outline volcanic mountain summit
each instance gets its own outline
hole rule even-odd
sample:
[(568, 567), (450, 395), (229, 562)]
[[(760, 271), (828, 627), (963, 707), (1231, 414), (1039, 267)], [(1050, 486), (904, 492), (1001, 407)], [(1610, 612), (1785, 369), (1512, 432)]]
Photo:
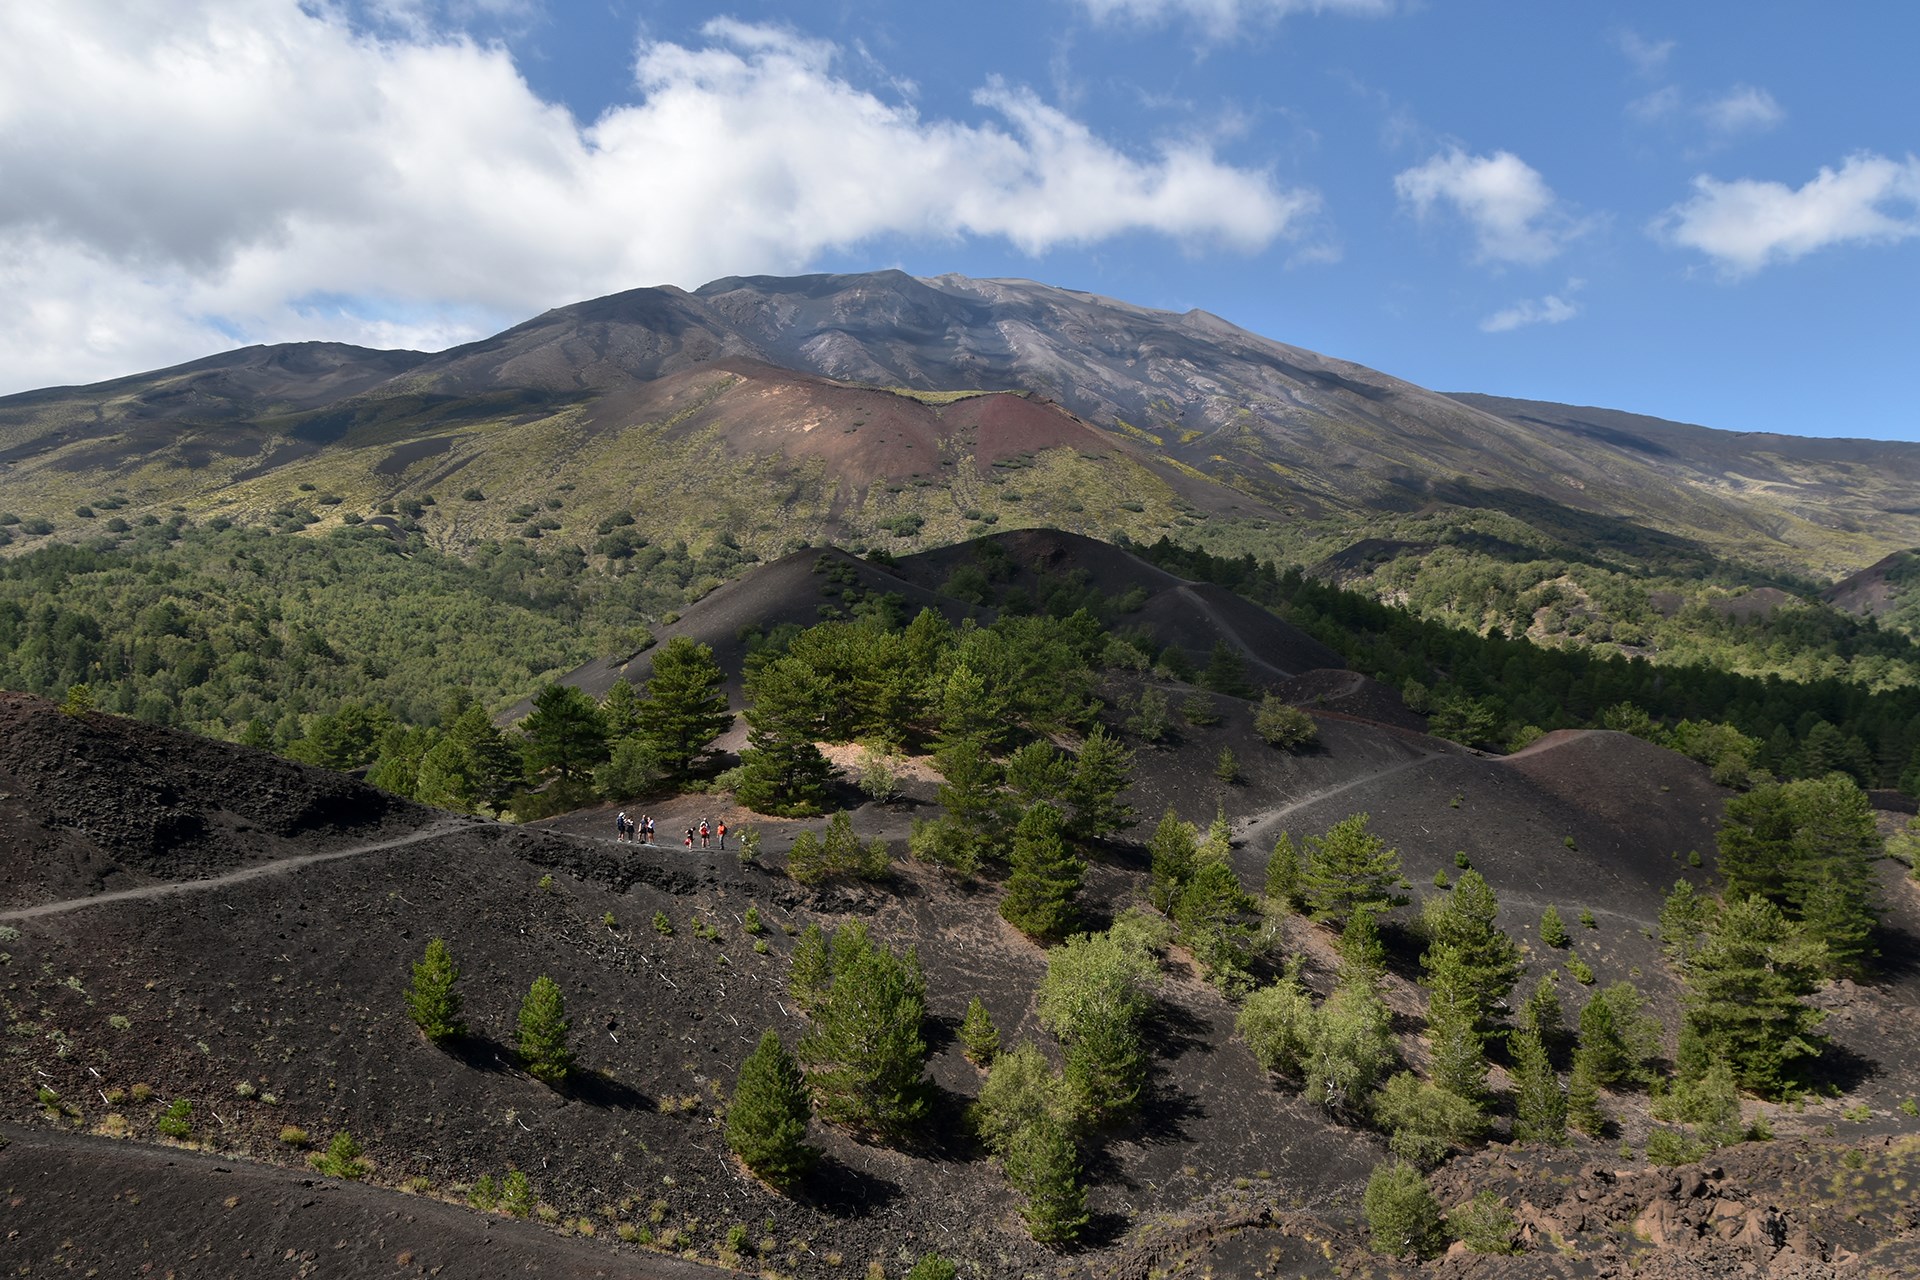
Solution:
[[(53, 389), (0, 399), (0, 469), (19, 514), (65, 519), (76, 501), (115, 489), (135, 509), (180, 507), (244, 520), (327, 493), (339, 501), (312, 514), (321, 523), (440, 490), (479, 492), (472, 505), (422, 519), (452, 543), (504, 532), (532, 461), (548, 479), (576, 486), (579, 521), (592, 524), (639, 488), (658, 521), (697, 537), (727, 528), (765, 555), (799, 541), (897, 535), (911, 548), (984, 531), (983, 519), (1155, 537), (1190, 516), (1309, 520), (1354, 527), (1371, 513), (1488, 508), (1529, 521), (1642, 530), (1729, 557), (1815, 576), (1838, 575), (1920, 542), (1920, 445), (1741, 435), (1597, 410), (1431, 392), (1377, 371), (1263, 338), (1204, 312), (1170, 313), (1026, 281), (886, 273), (726, 278), (694, 290), (642, 288), (553, 310), (493, 337), (434, 355), (312, 344), (244, 350), (92, 387)], [(1026, 468), (1015, 509), (976, 481), (1006, 479), (1009, 468)]]

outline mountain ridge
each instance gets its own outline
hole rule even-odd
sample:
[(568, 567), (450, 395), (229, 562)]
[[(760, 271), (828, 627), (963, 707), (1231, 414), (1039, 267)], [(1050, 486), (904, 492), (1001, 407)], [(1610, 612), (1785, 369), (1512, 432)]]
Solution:
[[(1534, 513), (1546, 506), (1625, 521), (1760, 566), (1831, 580), (1920, 542), (1920, 445), (1735, 434), (1614, 411), (1430, 390), (1366, 367), (1265, 338), (1205, 312), (1167, 312), (1027, 281), (888, 273), (721, 278), (693, 290), (644, 287), (553, 309), (493, 336), (431, 355), (312, 343), (248, 349), (89, 387), (45, 389), (0, 399), (0, 480), (9, 504), (75, 532), (67, 513), (118, 486), (129, 504), (256, 518), (328, 483), (342, 499), (320, 524), (422, 492), (493, 450), (561, 459), (546, 468), (564, 485), (568, 442), (584, 430), (658, 442), (686, 419), (651, 417), (649, 387), (705, 369), (846, 394), (845, 404), (810, 396), (807, 418), (774, 397), (708, 411), (699, 428), (744, 473), (783, 458), (783, 444), (830, 420), (851, 434), (860, 426), (859, 393), (891, 389), (924, 398), (996, 390), (1054, 404), (1106, 439), (1067, 447), (1080, 460), (1128, 447), (1135, 482), (1117, 484), (1111, 506), (1147, 502), (1150, 487), (1172, 511), (1142, 522), (1103, 507), (1082, 526), (1139, 536), (1176, 528), (1181, 503), (1272, 522), (1355, 529), (1377, 514), (1458, 508)], [(937, 518), (937, 493), (877, 504), (836, 502), (822, 477), (809, 483), (819, 522), (801, 536), (814, 540), (868, 539), (910, 507), (930, 528), (919, 542), (980, 530)], [(679, 535), (704, 540), (724, 526), (688, 511), (672, 518)], [(324, 452), (334, 464), (323, 477), (287, 468)], [(670, 471), (689, 466), (678, 445), (647, 463)], [(836, 475), (864, 492), (872, 475)], [(506, 519), (467, 523), (498, 535)], [(943, 469), (917, 472), (937, 485)]]

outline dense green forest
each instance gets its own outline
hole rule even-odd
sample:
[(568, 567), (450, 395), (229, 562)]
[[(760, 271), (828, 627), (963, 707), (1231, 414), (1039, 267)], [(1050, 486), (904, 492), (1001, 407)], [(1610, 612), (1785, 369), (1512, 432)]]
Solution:
[(1726, 560), (1696, 542), (1625, 521), (1504, 494), (1512, 509), (1461, 507), (1373, 519), (1362, 529), (1343, 523), (1279, 527), (1247, 521), (1183, 522), (1177, 541), (1230, 559), (1247, 556), (1303, 566), (1308, 574), (1449, 626), (1527, 636), (1544, 645), (1647, 658), (1663, 664), (1709, 666), (1739, 673), (1801, 680), (1844, 679), (1882, 690), (1920, 684), (1920, 644), (1915, 638), (1920, 602), (1908, 585), (1920, 579), (1920, 555), (1897, 555), (1884, 570), (1891, 600), (1881, 620), (1854, 616), (1821, 601), (1822, 583), (1791, 573)]
[[(702, 590), (751, 566), (752, 557), (722, 538), (696, 556), (682, 544), (652, 546), (627, 517), (610, 519), (593, 556), (575, 545), (485, 542), (463, 558), (432, 549), (416, 531), (363, 525), (318, 537), (212, 523), (198, 528), (179, 515), (85, 544), (48, 546), (0, 562), (0, 685), (55, 696), (84, 683), (102, 709), (286, 750), (312, 733), (315, 718), (350, 706), (377, 710), (375, 724), (438, 725), (473, 704), (495, 710), (586, 659), (647, 644), (643, 620), (665, 618)], [(1541, 645), (1519, 634), (1520, 605), (1510, 629), (1459, 612), (1454, 626), (1248, 555), (1221, 557), (1165, 539), (1133, 549), (1180, 575), (1223, 584), (1274, 610), (1344, 655), (1355, 668), (1393, 685), (1444, 737), (1509, 750), (1552, 728), (1604, 726), (1655, 736), (1738, 776), (1819, 777), (1837, 768), (1864, 786), (1920, 791), (1920, 689), (1913, 641), (1820, 607), (1786, 607), (1749, 617), (1704, 605), (1679, 608), (1656, 624), (1674, 637), (1658, 663), (1614, 645)], [(1205, 656), (1170, 653), (1124, 626), (1123, 614), (1065, 576), (1042, 596), (999, 584), (1003, 548), (982, 542), (974, 564), (953, 575), (952, 593), (1010, 614), (1067, 617), (1090, 606), (1089, 623), (1113, 626), (1136, 658), (1192, 679)], [(1741, 655), (1765, 652), (1808, 678), (1746, 673)], [(1614, 573), (1615, 611), (1651, 596)], [(1514, 582), (1454, 591), (1493, 600), (1532, 572), (1516, 565)], [(1424, 580), (1437, 591), (1447, 576), (1437, 570)], [(1430, 598), (1425, 613), (1448, 613)]]
[[(1751, 744), (1715, 742), (1713, 764), (1729, 746), (1761, 770), (1789, 777), (1820, 777), (1837, 768), (1866, 787), (1895, 787), (1920, 795), (1920, 685), (1878, 689), (1833, 675), (1807, 681), (1740, 674), (1705, 661), (1679, 665), (1595, 649), (1547, 647), (1505, 634), (1445, 625), (1247, 555), (1235, 559), (1217, 556), (1165, 540), (1130, 549), (1180, 575), (1226, 586), (1273, 610), (1344, 655), (1352, 667), (1400, 689), (1411, 707), (1431, 714), (1435, 733), (1487, 747), (1517, 747), (1543, 730), (1608, 726), (1653, 736), (1655, 727), (1730, 725)], [(1786, 623), (1764, 618), (1746, 623), (1716, 616), (1712, 626), (1770, 636), (1766, 644), (1790, 644)], [(1905, 638), (1878, 633), (1912, 650)]]
[(70, 685), (87, 684), (100, 708), (233, 740), (245, 734), (283, 747), (303, 734), (302, 718), (354, 701), (383, 704), (405, 723), (431, 723), (458, 690), (496, 709), (526, 695), (540, 679), (606, 652), (630, 652), (648, 642), (641, 618), (664, 616), (685, 602), (693, 585), (737, 575), (748, 557), (723, 543), (695, 558), (684, 545), (650, 546), (625, 526), (607, 534), (621, 553), (592, 568), (579, 547), (511, 542), (482, 544), (465, 558), (434, 551), (418, 534), (364, 525), (318, 537), (212, 524), (198, 527), (179, 517), (85, 544), (48, 546), (0, 562), (0, 686), (59, 697)]

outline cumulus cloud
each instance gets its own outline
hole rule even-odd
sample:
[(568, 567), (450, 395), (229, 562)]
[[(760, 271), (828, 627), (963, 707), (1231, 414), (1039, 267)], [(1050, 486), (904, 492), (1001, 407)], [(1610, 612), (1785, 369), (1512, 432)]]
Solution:
[(1565, 210), (1540, 173), (1511, 153), (1503, 150), (1487, 156), (1475, 156), (1455, 147), (1397, 175), (1393, 183), (1399, 199), (1424, 219), (1438, 203), (1448, 204), (1475, 229), (1477, 259), (1482, 262), (1537, 264), (1557, 256), (1568, 242), (1586, 229)]
[(1216, 38), (1225, 37), (1246, 26), (1277, 21), (1294, 14), (1334, 13), (1361, 16), (1379, 16), (1391, 13), (1395, 7), (1394, 0), (1074, 0), (1097, 22), (1125, 21), (1140, 25), (1158, 25), (1171, 21), (1187, 21)]
[(1481, 321), (1479, 327), (1484, 332), (1497, 333), (1540, 324), (1552, 325), (1562, 323), (1579, 315), (1581, 308), (1571, 297), (1585, 284), (1581, 279), (1570, 279), (1562, 291), (1539, 298), (1523, 300), (1496, 312)]
[(1740, 85), (1721, 96), (1703, 103), (1700, 112), (1707, 125), (1717, 133), (1729, 134), (1770, 129), (1784, 120), (1786, 113), (1769, 92), (1762, 88)]
[(0, 376), (0, 390), (123, 372), (245, 341), (314, 337), (432, 347), (471, 337), (542, 308), (637, 285), (803, 269), (824, 253), (887, 235), (937, 242), (1000, 237), (1030, 254), (1145, 231), (1194, 247), (1254, 251), (1300, 231), (1319, 207), (1314, 192), (1284, 188), (1269, 173), (1223, 162), (1204, 138), (1169, 138), (1142, 152), (1122, 149), (1023, 87), (990, 80), (976, 93), (977, 120), (935, 119), (858, 86), (837, 70), (837, 47), (784, 28), (716, 20), (696, 43), (647, 43), (637, 51), (633, 100), (585, 123), (533, 92), (504, 48), (397, 24), (355, 29), (332, 7), (285, 0), (186, 0), (162, 7), (70, 0), (59, 5), (0, 6)]
[(1699, 250), (1715, 261), (1725, 275), (1735, 278), (1836, 245), (1890, 243), (1920, 235), (1920, 159), (1910, 155), (1902, 162), (1865, 152), (1848, 158), (1838, 170), (1822, 167), (1815, 177), (1797, 189), (1778, 182), (1741, 179), (1726, 182), (1703, 174), (1694, 180), (1695, 196), (1670, 208), (1649, 226), (1650, 234), (1669, 245)]

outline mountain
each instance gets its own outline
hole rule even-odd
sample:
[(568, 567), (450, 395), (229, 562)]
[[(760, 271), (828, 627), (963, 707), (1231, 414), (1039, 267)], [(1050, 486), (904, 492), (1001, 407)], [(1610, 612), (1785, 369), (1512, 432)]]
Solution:
[(1008, 524), (1152, 537), (1205, 524), (1254, 530), (1270, 551), (1320, 539), (1333, 552), (1378, 518), (1460, 510), (1502, 512), (1572, 544), (1629, 546), (1651, 556), (1738, 561), (1807, 578), (1832, 579), (1920, 541), (1920, 445), (1742, 435), (1594, 410), (1432, 392), (1376, 371), (1256, 336), (1206, 312), (1169, 313), (1030, 282), (877, 274), (720, 279), (697, 290), (640, 289), (557, 309), (483, 341), (432, 355), (315, 344), (247, 349), (153, 374), (0, 399), (0, 492), (17, 544), (46, 522), (57, 536), (82, 536), (109, 512), (167, 512), (319, 526), (354, 519), (414, 520), (445, 546), (526, 531), (592, 545), (596, 525), (615, 512), (644, 512), (658, 534), (702, 543), (723, 531), (765, 557), (800, 543), (877, 541), (909, 550)]

